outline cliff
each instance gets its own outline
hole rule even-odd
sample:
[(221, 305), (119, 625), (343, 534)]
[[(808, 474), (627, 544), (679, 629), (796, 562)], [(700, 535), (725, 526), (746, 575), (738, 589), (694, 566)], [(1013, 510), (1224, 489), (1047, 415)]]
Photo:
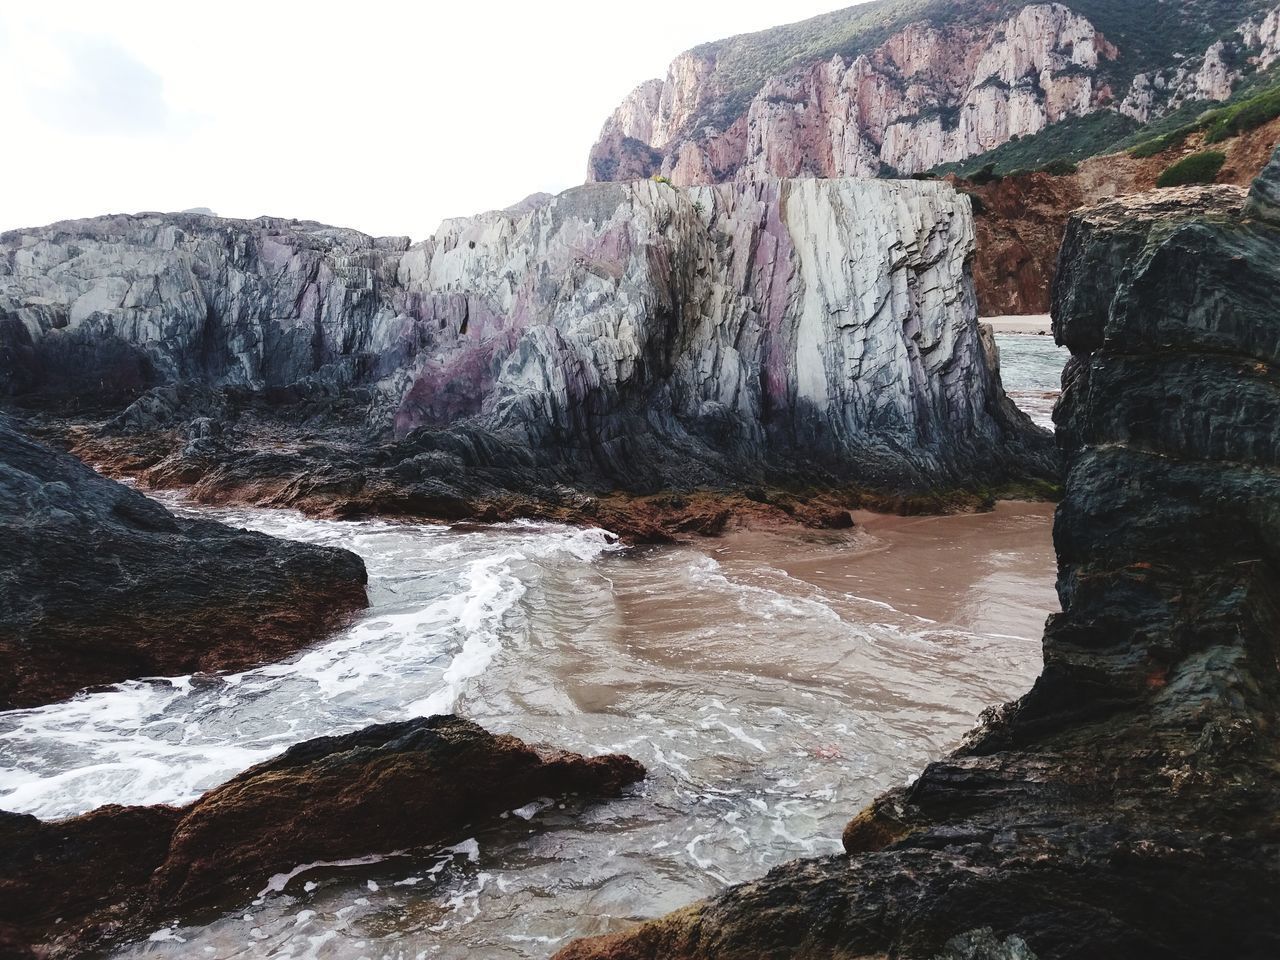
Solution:
[[(110, 427), (126, 435), (182, 428), (195, 416), (226, 419), (228, 397), (312, 405), (284, 429), (340, 427), (345, 447), (376, 436), (394, 449), (364, 459), (345, 489), (365, 487), (376, 459), (380, 483), (408, 491), (402, 502), (565, 485), (598, 491), (815, 483), (921, 491), (1056, 475), (1046, 437), (1008, 403), (978, 329), (969, 267), (974, 238), (969, 202), (943, 183), (830, 180), (729, 184), (685, 190), (654, 182), (590, 185), (504, 211), (449, 222), (421, 245), (299, 222), (150, 214), (70, 222), (0, 236), (0, 388), (30, 408), (65, 410), (94, 401), (109, 409), (138, 398)], [(191, 448), (184, 432), (169, 452), (225, 460), (239, 435), (233, 427)]]
[(1130, 0), (1124, 3), (1071, 0), (1059, 3), (988, 2), (983, 0), (882, 0), (762, 32), (707, 44), (676, 57), (663, 80), (649, 80), (630, 94), (606, 122), (589, 158), (588, 180), (622, 180), (661, 174), (682, 185), (768, 177), (909, 175), (979, 154), (1069, 119), (1111, 110), (1144, 124), (1185, 104), (1224, 99), (1246, 77), (1280, 59), (1280, 10), (1272, 0)]
[(1279, 151), (1249, 194), (1229, 186), (1180, 189), (1109, 201), (1071, 218), (1052, 298), (1055, 334), (1072, 353), (1055, 419), (1068, 468), (1065, 496), (1054, 522), (1062, 613), (1050, 619), (1044, 637), (1045, 669), (1027, 696), (990, 712), (962, 748), (856, 816), (844, 833), (847, 855), (787, 864), (764, 877), (628, 932), (569, 945), (559, 960), (903, 956), (1083, 958), (1275, 956), (1280, 944), (1274, 892), (1280, 888), (1280, 749), (1273, 734), (1280, 710), (1280, 606), (1274, 586), (1280, 566), (1280, 416), (1280, 329), (1273, 306), (1280, 262), (1280, 158)]
[(136, 491), (100, 476), (71, 456), (29, 439), (0, 417), (0, 676), (0, 709), (36, 705), (69, 696), (85, 687), (149, 676), (241, 668), (282, 657), (304, 646), (366, 604), (364, 564), (349, 551), (295, 543), (206, 521), (182, 520)]

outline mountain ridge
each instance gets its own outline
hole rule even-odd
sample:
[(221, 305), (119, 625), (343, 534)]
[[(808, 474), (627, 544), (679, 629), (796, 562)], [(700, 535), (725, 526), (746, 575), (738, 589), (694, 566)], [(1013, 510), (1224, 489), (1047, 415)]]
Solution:
[(589, 158), (589, 180), (631, 179), (660, 174), (681, 185), (770, 176), (911, 174), (980, 153), (1069, 117), (1109, 110), (1145, 123), (1188, 101), (1224, 99), (1245, 76), (1280, 59), (1280, 8), (1271, 0), (1141, 0), (1123, 5), (1090, 0), (1047, 3), (920, 0), (882, 0), (766, 30), (702, 44), (674, 58), (664, 78), (638, 85), (606, 122)]

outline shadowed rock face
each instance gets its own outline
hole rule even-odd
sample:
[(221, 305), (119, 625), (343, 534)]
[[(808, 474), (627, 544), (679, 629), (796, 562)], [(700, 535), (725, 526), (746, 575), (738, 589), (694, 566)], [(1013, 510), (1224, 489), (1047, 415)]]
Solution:
[(139, 677), (241, 667), (278, 658), (312, 641), (366, 603), (363, 561), (349, 551), (299, 544), (206, 521), (182, 520), (135, 491), (99, 475), (74, 458), (32, 440), (0, 420), (0, 709), (50, 702), (89, 686)]
[(860, 813), (845, 830), (846, 857), (800, 861), (634, 931), (569, 945), (558, 960), (968, 956), (999, 957), (1084, 958), (1274, 956), (1280, 953), (1280, 747), (1275, 735), (1280, 695), (1276, 640), (1280, 635), (1280, 381), (1275, 373), (1280, 356), (1280, 219), (1275, 215), (1280, 154), (1247, 195), (1236, 188), (1191, 189), (1112, 201), (1072, 217), (1054, 290), (1055, 330), (1072, 354), (1055, 419), (1068, 466), (1066, 492), (1054, 525), (1063, 613), (1050, 619), (1044, 639), (1045, 670), (1028, 695), (989, 714), (964, 747)]
[[(349, 439), (394, 436), (414, 443), (380, 458), (412, 460), (405, 472), (437, 487), (555, 485), (630, 491), (763, 482), (771, 477), (923, 490), (1056, 474), (1047, 439), (1008, 403), (982, 349), (967, 264), (974, 247), (969, 203), (944, 184), (840, 180), (727, 185), (682, 191), (660, 183), (594, 184), (504, 211), (446, 223), (436, 237), (417, 246), (309, 224), (171, 215), (100, 218), (5, 234), (0, 244), (0, 384), (36, 407), (190, 386), (277, 400), (343, 407)], [(154, 391), (115, 423), (123, 431), (175, 427), (207, 411), (157, 401)], [(333, 426), (331, 411), (321, 411), (310, 427)]]
[(70, 956), (119, 937), (142, 934), (158, 924), (203, 908), (231, 908), (263, 890), (275, 874), (285, 874), (299, 863), (330, 861), (408, 850), (457, 839), (501, 813), (545, 796), (608, 797), (644, 776), (644, 767), (622, 754), (588, 758), (568, 753), (540, 754), (513, 737), (491, 735), (473, 723), (454, 717), (431, 717), (374, 726), (355, 733), (309, 741), (247, 771), (186, 807), (106, 807), (64, 821), (42, 822), (33, 817), (0, 812), (0, 943), (47, 948), (52, 956)]

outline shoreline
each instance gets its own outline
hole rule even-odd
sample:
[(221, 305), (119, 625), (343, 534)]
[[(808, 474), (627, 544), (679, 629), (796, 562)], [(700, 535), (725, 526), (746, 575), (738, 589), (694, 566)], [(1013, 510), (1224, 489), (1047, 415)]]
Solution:
[(1031, 315), (1004, 315), (979, 318), (979, 323), (990, 324), (993, 333), (1004, 334), (1052, 336), (1052, 326), (1050, 314), (1033, 314)]

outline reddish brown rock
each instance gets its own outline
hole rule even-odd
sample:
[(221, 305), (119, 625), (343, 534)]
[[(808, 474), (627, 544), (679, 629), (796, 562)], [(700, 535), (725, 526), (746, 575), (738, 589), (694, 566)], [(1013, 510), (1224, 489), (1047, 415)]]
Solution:
[(511, 736), (493, 736), (473, 723), (454, 717), (432, 717), (374, 726), (355, 733), (309, 741), (247, 771), (186, 807), (106, 807), (63, 821), (45, 823), (28, 816), (0, 813), (0, 940), (60, 957), (75, 955), (102, 943), (145, 932), (148, 926), (195, 909), (243, 902), (263, 889), (274, 874), (287, 872), (298, 863), (338, 860), (429, 846), (456, 839), (501, 813), (545, 796), (611, 797), (644, 776), (643, 766), (621, 754), (589, 758), (565, 752), (541, 754)]
[[(980, 315), (1047, 314), (1057, 258), (1067, 221), (1074, 210), (1113, 197), (1131, 195), (1154, 189), (1157, 177), (1168, 166), (1187, 155), (1205, 149), (1202, 134), (1195, 134), (1179, 146), (1149, 158), (1136, 158), (1124, 153), (1092, 158), (1079, 164), (1075, 173), (1056, 176), (1039, 172), (1011, 175), (980, 184), (952, 178), (958, 188), (974, 196), (977, 247), (972, 267)], [(1280, 120), (1276, 120), (1211, 147), (1228, 155), (1216, 182), (1246, 187), (1262, 170), (1280, 139)]]

